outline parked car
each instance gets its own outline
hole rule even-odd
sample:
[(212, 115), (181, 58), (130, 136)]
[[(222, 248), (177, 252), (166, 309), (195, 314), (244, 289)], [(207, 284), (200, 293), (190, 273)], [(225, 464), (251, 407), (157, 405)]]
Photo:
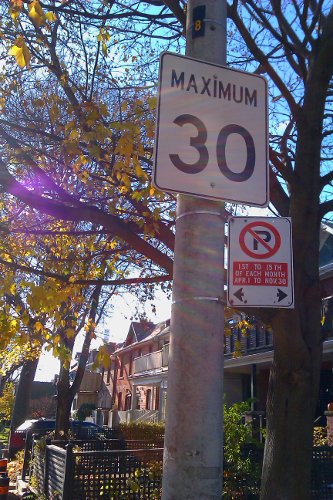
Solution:
[[(24, 449), (27, 432), (43, 435), (55, 429), (55, 419), (49, 419), (42, 418), (38, 419), (29, 419), (24, 422), (14, 431), (10, 432), (10, 440), (9, 447), (11, 458), (14, 456), (17, 451)], [(71, 420), (70, 422), (72, 431), (77, 439), (83, 439), (92, 437), (103, 430), (102, 427), (92, 422), (85, 421)]]

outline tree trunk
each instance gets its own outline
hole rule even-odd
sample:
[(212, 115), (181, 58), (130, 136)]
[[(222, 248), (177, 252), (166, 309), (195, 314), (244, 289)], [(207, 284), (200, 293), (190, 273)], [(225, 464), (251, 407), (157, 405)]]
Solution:
[(72, 394), (70, 387), (69, 370), (63, 366), (62, 366), (60, 370), (59, 377), (57, 385), (57, 401), (56, 418), (55, 435), (55, 439), (64, 439), (68, 438), (69, 428), (70, 430), (70, 415), (71, 407), (73, 399)]
[(324, 114), (329, 82), (333, 71), (331, 34), (329, 30), (318, 45), (311, 61), (306, 82), (303, 103), (295, 117), (297, 132), (297, 142), (293, 177), (289, 187), (291, 196), (290, 213), (293, 225), (293, 243), (295, 287), (295, 310), (280, 310), (273, 316), (272, 323), (274, 334), (274, 358), (270, 376), (267, 409), (268, 426), (263, 469), (261, 499), (307, 500), (311, 498), (311, 476), (313, 429), (320, 377), (322, 352), (321, 311), (321, 287), (319, 277), (320, 194), (322, 187), (320, 179), (321, 152)]
[(14, 407), (11, 422), (11, 429), (14, 429), (24, 422), (28, 415), (29, 410), (29, 406), (33, 382), (36, 372), (39, 359), (38, 358), (34, 360), (28, 360), (23, 364), (17, 389), (16, 394)]
[(319, 276), (319, 235), (320, 231), (319, 208), (319, 172), (320, 138), (314, 132), (314, 126), (310, 126), (309, 113), (299, 129), (297, 164), (302, 164), (302, 180), (296, 176), (298, 185), (291, 186), (293, 193), (290, 213), (293, 224), (293, 237), (295, 292), (295, 310), (278, 310), (273, 316), (271, 322), (274, 334), (274, 358), (270, 376), (267, 404), (267, 437), (265, 449), (261, 498), (270, 499), (306, 500), (311, 498), (312, 433), (320, 378), (322, 347), (321, 322), (321, 290)]
[[(79, 389), (84, 375), (89, 354), (92, 336), (92, 332), (89, 328), (86, 332), (84, 341), (78, 363), (78, 366), (76, 371), (74, 380), (71, 385), (69, 374), (69, 370), (62, 365), (60, 370), (58, 383), (57, 384), (57, 402), (56, 419), (55, 438), (58, 439), (67, 438), (70, 427), (70, 418), (71, 406), (75, 396)], [(91, 296), (91, 302), (89, 314), (89, 320), (90, 324), (95, 324), (98, 305), (102, 286), (97, 284)], [(72, 339), (66, 339), (66, 346), (72, 354), (74, 344)]]
[[(310, 481), (311, 477), (313, 425), (319, 386), (322, 350), (321, 319), (321, 290), (319, 276), (319, 236), (320, 230), (319, 213), (318, 164), (315, 159), (316, 148), (314, 143), (317, 139), (308, 127), (308, 133), (298, 139), (303, 145), (303, 154), (298, 156), (303, 168), (303, 189), (295, 189), (292, 200), (291, 211), (293, 226), (294, 273), (295, 279), (295, 310), (277, 310), (271, 319), (274, 335), (274, 358), (271, 370), (267, 403), (267, 437), (265, 449), (261, 496), (262, 500), (286, 499), (291, 500), (306, 500), (311, 498)], [(304, 148), (304, 139), (308, 144)]]
[[(274, 345), (274, 360), (270, 375), (269, 388), (267, 403), (267, 432), (262, 483), (261, 499), (270, 500), (276, 499), (301, 500), (311, 499), (310, 488), (312, 457), (312, 433), (318, 390), (321, 359), (321, 343), (311, 346), (304, 344), (301, 340), (301, 332), (298, 312), (281, 311), (273, 321), (273, 329), (279, 327), (279, 335), (275, 336)], [(317, 332), (313, 332), (314, 336), (318, 338)]]
[[(33, 360), (29, 360), (24, 363), (22, 367), (19, 381), (15, 397), (15, 401), (13, 411), (10, 427), (11, 431), (15, 430), (18, 426), (24, 422), (28, 415), (29, 410), (29, 406), (33, 381), (36, 373), (39, 358)], [(12, 457), (12, 451), (9, 447), (9, 456)]]

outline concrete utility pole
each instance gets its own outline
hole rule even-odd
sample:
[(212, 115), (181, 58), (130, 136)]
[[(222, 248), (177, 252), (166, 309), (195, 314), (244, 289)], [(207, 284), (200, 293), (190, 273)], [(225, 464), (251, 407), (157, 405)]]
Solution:
[[(223, 409), (223, 385), (224, 319), (222, 298), (224, 293), (224, 230), (225, 220), (223, 203), (178, 194), (172, 312), (171, 317), (171, 339), (168, 378), (167, 410), (163, 478), (163, 500), (188, 500), (220, 499), (222, 494)], [(189, 0), (187, 15), (187, 44), (186, 55), (206, 61), (222, 65), (226, 63), (226, 0)]]

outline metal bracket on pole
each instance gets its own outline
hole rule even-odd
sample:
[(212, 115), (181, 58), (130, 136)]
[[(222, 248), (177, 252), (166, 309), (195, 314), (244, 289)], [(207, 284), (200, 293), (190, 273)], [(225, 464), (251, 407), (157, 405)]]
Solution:
[(197, 211), (191, 211), (185, 212), (176, 217), (176, 221), (186, 216), (193, 215), (201, 214), (208, 215), (212, 215), (224, 218), (224, 214), (220, 213), (220, 212), (204, 210), (199, 210)]
[(221, 297), (188, 297), (190, 298), (186, 298), (172, 301), (172, 304), (176, 304), (184, 302), (193, 301), (212, 301), (220, 303), (224, 305), (226, 305), (226, 300)]

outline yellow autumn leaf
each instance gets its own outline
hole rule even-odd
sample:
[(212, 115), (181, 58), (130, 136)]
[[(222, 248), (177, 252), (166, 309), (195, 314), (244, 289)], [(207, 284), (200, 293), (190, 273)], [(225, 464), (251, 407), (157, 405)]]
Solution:
[(55, 22), (57, 20), (57, 16), (56, 15), (54, 12), (47, 12), (45, 15), (46, 19), (50, 22)]
[(43, 330), (43, 325), (42, 323), (37, 321), (35, 324), (35, 328), (37, 332), (39, 332)]
[(156, 97), (151, 97), (147, 99), (147, 102), (151, 110), (155, 110), (156, 109), (157, 101)]
[(49, 113), (50, 119), (52, 123), (56, 123), (59, 117), (59, 109), (57, 105), (55, 104), (53, 104), (50, 108)]
[(131, 186), (131, 183), (129, 178), (127, 174), (125, 173), (124, 172), (121, 178), (121, 181), (128, 190)]
[(17, 63), (21, 68), (25, 67), (29, 68), (30, 66), (30, 61), (31, 57), (30, 52), (22, 36), (20, 35), (15, 41), (15, 43), (13, 47), (9, 50), (9, 55), (11, 55), (15, 57)]
[(23, 0), (11, 0), (10, 3), (9, 13), (14, 22), (16, 23), (17, 20), (20, 15), (23, 5)]
[(139, 163), (135, 163), (135, 171), (136, 175), (140, 178), (145, 176), (145, 173), (142, 168), (140, 164)]
[(23, 323), (23, 324), (28, 325), (28, 324), (30, 320), (28, 313), (25, 311), (24, 311), (21, 317), (21, 319)]
[(73, 328), (69, 328), (65, 330), (65, 333), (68, 338), (70, 338), (74, 337), (76, 332), (75, 331)]
[(33, 1), (29, 6), (29, 16), (32, 20), (34, 24), (38, 27), (42, 26), (45, 22), (46, 21), (46, 17), (42, 8), (38, 0), (33, 0)]
[(21, 11), (17, 10), (10, 9), (9, 11), (10, 15), (14, 22), (16, 22), (20, 14), (20, 12)]
[(10, 323), (10, 324), (12, 328), (16, 328), (18, 324), (18, 321), (16, 319), (12, 319)]

